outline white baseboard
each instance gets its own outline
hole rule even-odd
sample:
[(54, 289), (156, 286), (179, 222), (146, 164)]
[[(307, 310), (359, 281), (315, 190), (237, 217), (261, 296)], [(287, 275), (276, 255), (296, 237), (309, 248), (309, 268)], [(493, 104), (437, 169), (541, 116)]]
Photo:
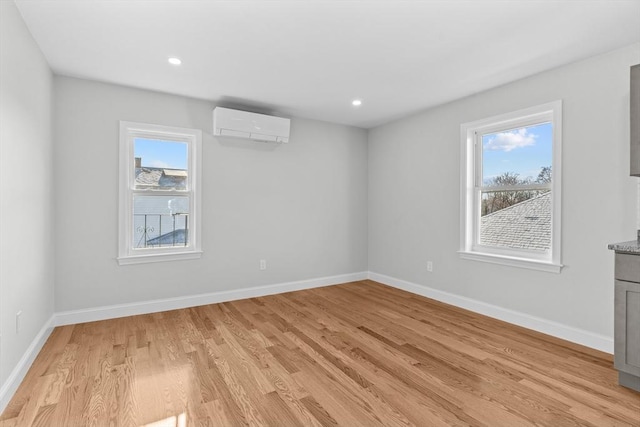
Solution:
[(55, 313), (55, 326), (88, 322), (177, 309), (250, 298), (333, 285), (367, 279), (368, 272), (353, 273), (284, 283), (202, 294), (116, 305), (97, 307), (85, 309), (59, 312)]
[(613, 354), (614, 345), (613, 338), (526, 314), (446, 292), (377, 273), (369, 272), (369, 279), (390, 286), (439, 301), (520, 326), (608, 353)]
[(2, 413), (10, 401), (37, 356), (47, 340), (53, 329), (54, 325), (54, 316), (52, 316), (43, 326), (29, 346), (9, 376), (0, 389), (0, 413)]

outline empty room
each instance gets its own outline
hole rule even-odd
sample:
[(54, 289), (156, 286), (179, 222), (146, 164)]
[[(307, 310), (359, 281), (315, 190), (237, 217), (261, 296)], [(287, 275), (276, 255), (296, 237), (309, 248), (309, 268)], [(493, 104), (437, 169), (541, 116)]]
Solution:
[(0, 0), (0, 427), (45, 426), (125, 426), (166, 427), (207, 426), (640, 426), (640, 0)]

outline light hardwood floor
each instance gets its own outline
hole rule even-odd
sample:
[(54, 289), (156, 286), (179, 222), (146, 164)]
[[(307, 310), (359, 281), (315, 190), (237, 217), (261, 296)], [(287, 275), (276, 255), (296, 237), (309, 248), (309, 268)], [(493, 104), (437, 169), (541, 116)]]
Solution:
[(501, 426), (640, 426), (640, 394), (617, 385), (612, 356), (369, 281), (361, 281), (342, 285), (160, 313), (60, 327), (55, 329), (1, 418), (1, 426), (138, 426), (245, 425), (440, 426), (444, 425)]

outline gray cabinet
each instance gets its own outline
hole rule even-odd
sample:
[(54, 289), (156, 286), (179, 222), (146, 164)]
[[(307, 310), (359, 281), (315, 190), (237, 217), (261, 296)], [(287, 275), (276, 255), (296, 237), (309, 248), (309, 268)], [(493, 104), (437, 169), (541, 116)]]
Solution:
[(640, 391), (640, 255), (628, 254), (617, 252), (615, 256), (615, 326), (614, 366), (619, 372), (619, 384)]
[(631, 67), (631, 72), (630, 109), (630, 143), (631, 147), (630, 164), (630, 174), (633, 176), (640, 176), (640, 64)]

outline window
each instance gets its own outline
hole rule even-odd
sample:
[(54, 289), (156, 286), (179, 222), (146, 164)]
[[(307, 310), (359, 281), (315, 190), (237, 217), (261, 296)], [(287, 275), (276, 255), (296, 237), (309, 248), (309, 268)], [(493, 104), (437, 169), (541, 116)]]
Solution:
[(201, 130), (196, 130), (120, 121), (120, 174), (119, 265), (127, 264), (197, 258), (201, 257), (200, 240), (200, 170)]
[(550, 103), (461, 125), (461, 231), (460, 254), (462, 258), (490, 262), (560, 273), (561, 237), (560, 233), (561, 213), (561, 100)]

